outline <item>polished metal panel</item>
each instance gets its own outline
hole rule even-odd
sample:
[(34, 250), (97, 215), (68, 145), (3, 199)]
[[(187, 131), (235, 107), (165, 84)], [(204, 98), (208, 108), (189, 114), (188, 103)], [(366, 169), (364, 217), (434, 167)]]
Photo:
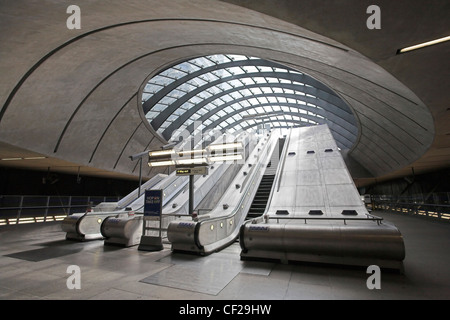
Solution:
[[(402, 235), (396, 227), (368, 214), (327, 125), (320, 126), (292, 129), (287, 145), (288, 155), (284, 162), (282, 179), (277, 179), (269, 199), (269, 204), (263, 219), (248, 222), (241, 227), (240, 243), (242, 250), (241, 255), (242, 259), (266, 258), (271, 259), (323, 262), (346, 264), (365, 264), (371, 261), (389, 267), (400, 268), (405, 255), (405, 250)], [(311, 215), (310, 210), (322, 210), (322, 215)], [(352, 211), (355, 215), (343, 215), (344, 211)], [(281, 217), (277, 212), (288, 212)]]
[(85, 213), (75, 213), (71, 215), (70, 215), (64, 219), (61, 223), (61, 227), (62, 231), (66, 232), (66, 239), (81, 240), (83, 240), (83, 237), (77, 233), (77, 226), (80, 220), (84, 217)]
[[(208, 254), (228, 245), (238, 236), (239, 228), (245, 219), (265, 170), (278, 140), (278, 136), (273, 134), (269, 137), (263, 137), (251, 152), (249, 157), (232, 182), (221, 199), (220, 203), (210, 212), (205, 217), (201, 217), (193, 223), (186, 220), (178, 220), (170, 223), (167, 232), (169, 241), (172, 243), (172, 249), (193, 252), (201, 254)], [(235, 185), (240, 185), (240, 189), (236, 189)]]
[(115, 217), (107, 217), (101, 226), (101, 233), (105, 238), (105, 244), (109, 244), (122, 245), (126, 247), (137, 245), (141, 239), (142, 231), (143, 215), (129, 215), (125, 213), (119, 215)]
[(287, 252), (295, 252), (309, 254), (346, 257), (347, 256), (365, 258), (372, 258), (388, 260), (403, 260), (405, 256), (405, 250), (402, 236), (396, 227), (386, 224), (382, 224), (378, 225), (372, 221), (368, 221), (360, 224), (346, 225), (343, 222), (330, 224), (321, 224), (308, 222), (307, 224), (249, 224), (245, 225), (244, 233), (245, 249), (243, 249), (251, 252), (252, 249), (261, 250)]
[(107, 213), (105, 214), (99, 213), (101, 214), (87, 214), (80, 219), (77, 226), (77, 233), (83, 236), (85, 240), (101, 239), (102, 237), (100, 230), (100, 227), (105, 218), (111, 215)]

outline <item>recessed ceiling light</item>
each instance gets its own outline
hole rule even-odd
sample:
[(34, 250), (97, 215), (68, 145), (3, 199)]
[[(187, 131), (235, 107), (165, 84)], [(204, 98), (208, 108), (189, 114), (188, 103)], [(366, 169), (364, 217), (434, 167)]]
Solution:
[(399, 54), (415, 50), (429, 46), (444, 42), (450, 40), (450, 36), (448, 36), (434, 40), (422, 43), (408, 47), (403, 48), (398, 50), (397, 53), (398, 54)]
[(26, 158), (18, 157), (2, 158), (0, 160), (5, 161), (11, 161), (28, 160), (36, 160), (45, 159), (48, 157), (41, 156), (37, 156), (35, 157), (24, 157)]

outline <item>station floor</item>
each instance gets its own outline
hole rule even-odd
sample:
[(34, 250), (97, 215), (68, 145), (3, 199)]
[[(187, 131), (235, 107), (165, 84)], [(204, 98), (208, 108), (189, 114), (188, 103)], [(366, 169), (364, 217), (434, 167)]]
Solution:
[[(221, 251), (205, 257), (171, 252), (169, 243), (165, 244), (164, 250), (156, 252), (139, 251), (136, 247), (125, 248), (105, 246), (102, 240), (86, 242), (75, 242), (66, 240), (59, 223), (21, 225), (0, 227), (0, 300), (147, 300), (151, 299), (166, 300), (323, 300), (385, 300), (412, 299), (431, 300), (450, 299), (450, 223), (431, 221), (420, 218), (377, 211), (373, 214), (380, 216), (396, 225), (401, 231), (405, 241), (406, 255), (404, 262), (404, 273), (381, 270), (381, 288), (369, 290), (366, 284), (369, 275), (364, 268), (360, 268), (306, 263), (286, 264), (271, 262), (241, 261), (239, 243), (235, 243)], [(68, 289), (67, 282), (71, 274), (66, 271), (70, 265), (80, 266), (80, 289)]]

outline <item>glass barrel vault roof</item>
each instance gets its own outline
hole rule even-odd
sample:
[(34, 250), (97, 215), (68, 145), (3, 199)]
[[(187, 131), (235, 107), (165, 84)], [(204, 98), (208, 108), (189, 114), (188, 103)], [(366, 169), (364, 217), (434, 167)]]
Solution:
[(286, 128), (298, 126), (308, 126), (327, 123), (340, 149), (350, 149), (356, 140), (358, 132), (356, 119), (347, 104), (330, 89), (316, 80), (305, 74), (279, 64), (258, 58), (231, 54), (217, 54), (192, 59), (173, 66), (152, 77), (145, 85), (142, 92), (142, 105), (145, 116), (155, 131), (168, 141), (178, 141), (178, 137), (183, 133), (207, 132), (213, 130), (231, 133), (254, 129), (263, 124), (270, 124), (271, 128)]

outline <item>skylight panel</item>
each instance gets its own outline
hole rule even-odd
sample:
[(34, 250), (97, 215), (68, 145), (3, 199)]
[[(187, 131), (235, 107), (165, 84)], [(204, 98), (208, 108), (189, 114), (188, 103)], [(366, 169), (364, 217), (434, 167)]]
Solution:
[(235, 66), (237, 67), (230, 67), (225, 69), (227, 72), (233, 75), (240, 75), (245, 73), (245, 72), (241, 67)]
[(253, 93), (252, 94), (256, 95), (260, 95), (263, 94), (262, 90), (259, 88), (252, 88), (249, 90)]
[(176, 88), (182, 91), (188, 92), (196, 89), (197, 87), (187, 82), (181, 84)]
[(218, 84), (217, 86), (223, 90), (223, 91), (227, 91), (232, 89), (233, 88), (229, 83), (225, 82)]
[(187, 73), (191, 73), (199, 70), (201, 69), (197, 66), (189, 62), (184, 62), (176, 66), (179, 69), (186, 72)]
[(176, 116), (178, 116), (178, 117), (185, 113), (185, 110), (178, 108), (179, 109), (175, 110), (173, 114)]
[(271, 67), (265, 66), (256, 66), (257, 69), (261, 72), (273, 72), (273, 69)]
[(255, 84), (255, 83), (252, 78), (241, 78), (240, 80), (246, 85), (251, 85)]
[(261, 84), (265, 84), (268, 82), (264, 79), (266, 78), (260, 77), (255, 77), (253, 78), (255, 82), (256, 83)]
[(153, 97), (153, 94), (151, 94), (143, 92), (142, 97), (142, 102), (144, 102), (148, 100), (152, 95)]
[(277, 84), (280, 83), (280, 79), (279, 78), (271, 77), (266, 77), (266, 80), (267, 82), (272, 84), (275, 83)]
[(227, 54), (229, 55), (225, 55), (233, 61), (240, 61), (247, 60), (249, 59), (245, 56), (239, 55)]
[(202, 68), (205, 68), (211, 66), (216, 65), (216, 63), (205, 57), (200, 57), (193, 60), (192, 59), (192, 63), (193, 63), (198, 66)]
[(150, 93), (154, 93), (158, 91), (163, 88), (163, 85), (161, 85), (153, 83), (147, 83), (143, 91), (146, 92)]
[(242, 69), (247, 73), (257, 73), (260, 71), (254, 66), (242, 66)]
[(208, 82), (211, 82), (216, 80), (220, 78), (212, 73), (205, 73), (201, 75), (198, 77)]
[(168, 78), (164, 76), (158, 75), (151, 79), (150, 83), (155, 84), (162, 86), (168, 85), (170, 83), (174, 81), (174, 79)]
[(257, 98), (260, 103), (263, 104), (267, 104), (268, 102), (267, 98), (263, 97), (259, 97)]
[(284, 93), (283, 89), (278, 87), (272, 87), (272, 89), (274, 92), (275, 93)]
[(230, 81), (227, 82), (234, 88), (237, 88), (243, 86), (243, 83), (240, 81), (236, 79), (234, 79)]
[(160, 76), (166, 77), (172, 79), (178, 79), (183, 77), (187, 75), (187, 73), (177, 69), (173, 68), (171, 68), (160, 73)]
[(281, 68), (273, 67), (275, 68), (273, 68), (275, 72), (280, 73), (285, 73), (289, 72), (289, 70)]
[(186, 92), (176, 89), (175, 89), (171, 91), (167, 96), (178, 99), (186, 94)]
[(146, 117), (149, 121), (152, 121), (158, 114), (159, 116), (159, 112), (152, 111), (148, 111), (150, 112), (147, 112)]
[(197, 77), (189, 81), (192, 83), (192, 84), (197, 86), (198, 87), (202, 86), (208, 83), (208, 82), (199, 77)]
[(167, 96), (163, 97), (159, 102), (159, 103), (169, 105), (176, 101), (177, 99)]
[(249, 101), (248, 102), (252, 105), (259, 105), (259, 101), (255, 98), (251, 98), (247, 100)]
[(205, 90), (206, 91), (203, 91), (197, 94), (197, 97), (201, 98), (203, 100), (210, 98), (212, 96), (213, 96), (211, 93)]
[(243, 108), (248, 107), (251, 105), (247, 100), (242, 100), (244, 101), (240, 101), (239, 103)]
[(166, 106), (168, 105), (159, 103), (157, 104), (152, 107), (152, 111), (159, 112), (160, 112), (166, 109), (168, 107)]
[(232, 74), (226, 69), (218, 69), (220, 70), (215, 70), (210, 72), (216, 76), (216, 77), (220, 79), (232, 76)]

